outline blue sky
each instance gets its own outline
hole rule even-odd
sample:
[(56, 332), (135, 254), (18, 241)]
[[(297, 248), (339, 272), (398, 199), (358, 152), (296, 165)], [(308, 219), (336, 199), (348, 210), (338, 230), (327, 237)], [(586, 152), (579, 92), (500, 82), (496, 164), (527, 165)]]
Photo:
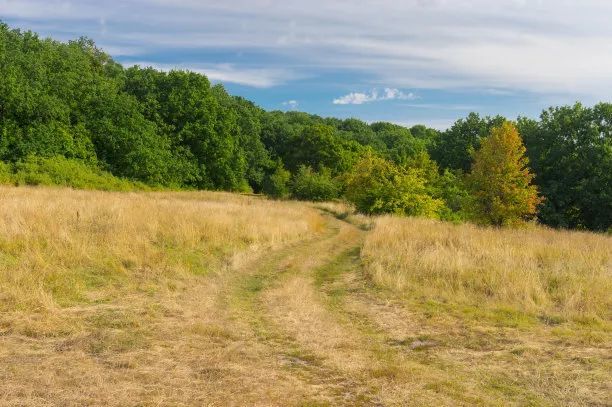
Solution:
[(443, 129), (471, 111), (487, 114), (502, 114), (513, 119), (520, 115), (536, 117), (545, 107), (579, 101), (588, 104), (611, 100), (612, 91), (612, 1), (604, 0), (341, 0), (229, 0), (225, 1), (193, 0), (80, 0), (0, 0), (0, 19), (17, 28), (27, 29), (61, 40), (73, 39), (86, 34), (121, 63), (147, 65), (163, 69), (189, 69), (207, 74), (211, 80), (223, 83), (231, 93), (247, 97), (266, 109), (296, 109), (326, 116), (357, 117), (367, 121), (385, 120), (407, 125), (420, 123)]

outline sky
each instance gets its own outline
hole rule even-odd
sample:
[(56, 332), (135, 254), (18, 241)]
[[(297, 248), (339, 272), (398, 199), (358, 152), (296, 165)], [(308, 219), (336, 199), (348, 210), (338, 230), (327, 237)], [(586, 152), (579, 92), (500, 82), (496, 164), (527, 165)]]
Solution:
[(606, 0), (265, 0), (80, 0), (0, 0), (0, 19), (11, 26), (63, 41), (86, 35), (123, 65), (152, 66), (161, 70), (186, 69), (204, 73), (215, 83), (220, 82), (233, 94), (244, 96), (267, 110), (297, 110), (338, 118), (356, 117), (369, 122), (388, 121), (408, 126), (420, 123), (443, 130), (472, 111), (485, 115), (501, 114), (512, 119), (521, 116), (536, 117), (548, 106), (581, 102), (588, 105), (612, 99), (612, 0)]

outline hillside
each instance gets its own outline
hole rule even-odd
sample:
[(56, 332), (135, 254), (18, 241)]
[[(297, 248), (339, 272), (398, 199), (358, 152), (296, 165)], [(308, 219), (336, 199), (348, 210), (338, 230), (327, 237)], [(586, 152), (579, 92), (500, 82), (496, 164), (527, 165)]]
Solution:
[(1, 187), (0, 196), (0, 405), (581, 405), (610, 404), (611, 338), (612, 237), (582, 232), (562, 232), (535, 226), (525, 229), (501, 229), (451, 224), (426, 219), (358, 216), (346, 205), (271, 201), (257, 197), (208, 192), (106, 192), (48, 188)]

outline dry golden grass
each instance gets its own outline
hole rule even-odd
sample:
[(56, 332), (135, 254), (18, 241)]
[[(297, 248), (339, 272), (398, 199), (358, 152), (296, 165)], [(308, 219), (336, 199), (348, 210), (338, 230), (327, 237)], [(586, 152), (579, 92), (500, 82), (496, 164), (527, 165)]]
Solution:
[(387, 405), (391, 406), (524, 405), (609, 405), (611, 389), (607, 379), (612, 371), (609, 316), (609, 237), (544, 230), (493, 230), (412, 219), (362, 217), (341, 203), (311, 204), (272, 201), (223, 193), (187, 192), (102, 193), (56, 189), (0, 188), (0, 405), (36, 406), (41, 405), (259, 405), (264, 406)]
[(445, 302), (507, 306), (521, 311), (540, 313), (564, 318), (608, 320), (612, 318), (612, 237), (590, 233), (558, 231), (537, 227), (522, 229), (504, 229), (482, 228), (467, 224), (459, 225), (423, 219), (385, 217), (377, 219), (375, 229), (367, 238), (362, 253), (368, 272), (376, 283), (400, 291), (418, 292), (418, 295)]
[(0, 189), (0, 405), (188, 405), (217, 404), (234, 394), (237, 400), (265, 400), (271, 388), (282, 389), (281, 384), (271, 384), (246, 399), (248, 379), (265, 381), (271, 367), (246, 361), (244, 354), (266, 361), (254, 343), (240, 346), (245, 334), (227, 313), (222, 299), (244, 272), (248, 272), (254, 262), (271, 252), (318, 236), (325, 228), (325, 221), (315, 209), (292, 202), (274, 202), (255, 197), (206, 192), (114, 193), (42, 188), (4, 188)]
[(0, 309), (3, 313), (22, 312), (50, 312), (71, 305), (106, 302), (135, 290), (157, 290), (172, 285), (174, 280), (202, 274), (233, 264), (247, 253), (253, 254), (309, 236), (321, 229), (323, 223), (316, 212), (292, 203), (278, 203), (230, 194), (197, 192), (183, 193), (118, 193), (77, 191), (66, 189), (46, 189), (1, 187), (0, 192)]
[[(352, 306), (368, 317), (395, 344), (419, 343), (426, 347), (420, 359), (417, 354), (402, 362), (403, 367), (417, 362), (429, 366), (422, 386), (439, 394), (437, 400), (454, 400), (449, 404), (520, 405), (611, 405), (612, 387), (609, 380), (612, 369), (612, 289), (612, 240), (609, 236), (578, 232), (556, 231), (534, 226), (524, 229), (495, 229), (412, 218), (381, 217), (376, 220), (374, 229), (366, 237), (361, 254), (367, 278), (376, 283), (375, 297), (383, 300), (365, 302), (357, 297), (352, 299)], [(417, 390), (417, 397), (426, 394)], [(425, 404), (435, 404), (432, 398)]]

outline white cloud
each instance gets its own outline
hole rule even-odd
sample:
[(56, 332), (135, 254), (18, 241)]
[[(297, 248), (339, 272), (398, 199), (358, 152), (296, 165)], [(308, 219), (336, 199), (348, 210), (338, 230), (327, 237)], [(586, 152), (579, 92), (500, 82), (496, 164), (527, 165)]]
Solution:
[(282, 105), (286, 107), (290, 110), (297, 110), (297, 109), (299, 106), (299, 102), (295, 100), (290, 100), (282, 103)]
[(342, 105), (351, 104), (362, 104), (367, 102), (372, 101), (372, 96), (364, 93), (350, 93), (346, 95), (333, 100), (333, 104), (338, 104)]
[(411, 92), (407, 94), (395, 88), (385, 88), (381, 94), (376, 88), (367, 93), (353, 92), (333, 100), (333, 104), (342, 105), (358, 105), (371, 102), (394, 100), (411, 100), (416, 99), (416, 95)]

